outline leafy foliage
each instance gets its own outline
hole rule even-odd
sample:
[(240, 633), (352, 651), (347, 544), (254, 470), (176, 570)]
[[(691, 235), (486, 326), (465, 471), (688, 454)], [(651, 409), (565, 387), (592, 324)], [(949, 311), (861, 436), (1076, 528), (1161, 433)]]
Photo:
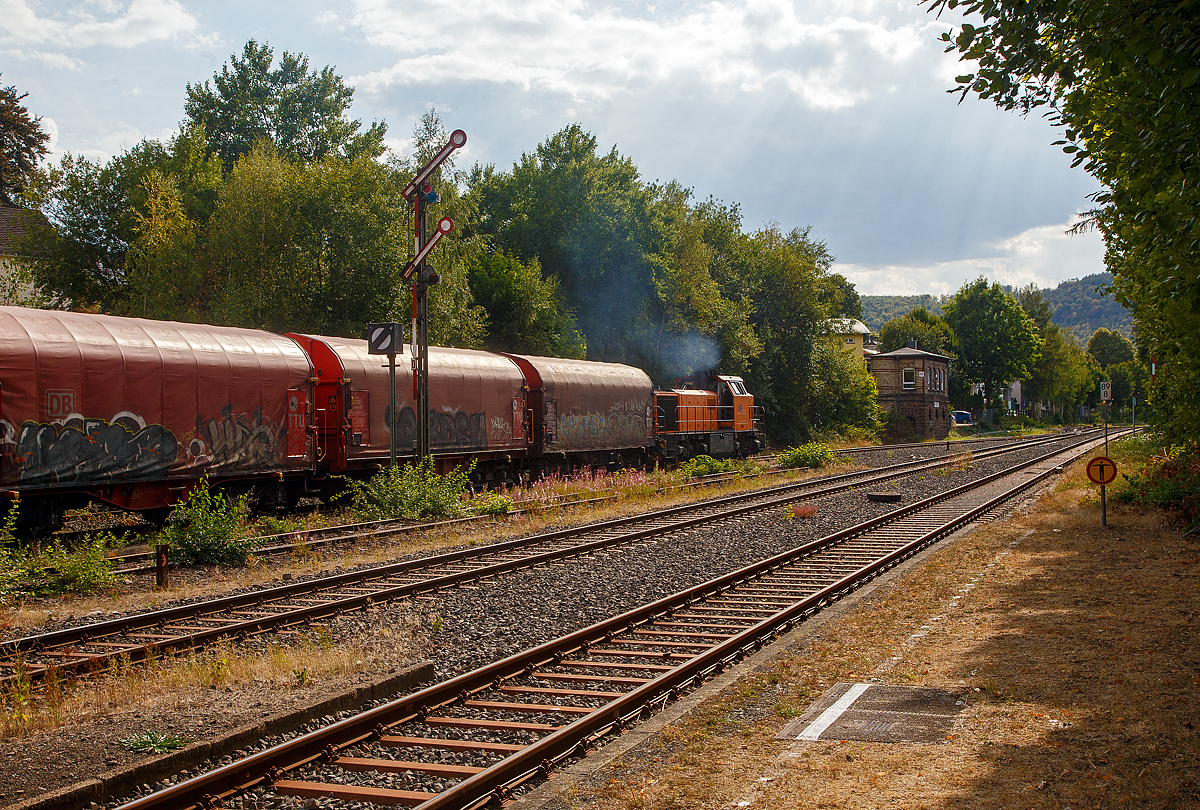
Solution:
[(253, 38), (245, 44), (240, 58), (234, 54), (212, 81), (188, 86), (185, 107), (189, 122), (203, 127), (210, 152), (215, 153), (229, 167), (263, 140), (285, 155), (307, 161), (318, 161), (330, 155), (374, 158), (383, 154), (386, 124), (379, 122), (360, 134), (361, 122), (344, 118), (354, 93), (328, 65), (319, 72), (309, 72), (307, 55), (284, 52), (277, 67), (272, 70), (273, 51), (268, 44), (259, 45)]
[(247, 562), (255, 546), (255, 539), (243, 537), (244, 517), (247, 511), (245, 495), (231, 501), (224, 494), (211, 490), (206, 475), (188, 494), (184, 502), (175, 507), (173, 518), (163, 529), (162, 538), (182, 561), (190, 563), (240, 565)]
[(653, 258), (662, 238), (653, 214), (654, 190), (640, 182), (637, 169), (629, 158), (620, 155), (615, 147), (606, 154), (597, 154), (597, 138), (573, 124), (541, 143), (532, 154), (524, 154), (509, 172), (498, 172), (492, 167), (476, 167), (469, 181), (480, 211), (476, 231), (488, 237), (490, 243), (526, 263), (536, 258), (545, 274), (556, 279), (570, 307), (575, 311), (592, 357), (635, 362), (648, 358), (647, 341), (653, 317)]
[(1196, 447), (1188, 448), (1173, 446), (1164, 455), (1151, 455), (1145, 466), (1134, 476), (1123, 474), (1121, 485), (1114, 495), (1118, 501), (1173, 510), (1181, 522), (1193, 527), (1200, 524), (1200, 451)]
[(1106, 239), (1106, 262), (1117, 298), (1132, 314), (1139, 341), (1161, 365), (1162, 383), (1155, 389), (1156, 412), (1171, 436), (1193, 442), (1200, 438), (1200, 213), (1200, 191), (1195, 180), (1200, 169), (1200, 104), (1196, 90), (1200, 72), (1195, 56), (1200, 48), (1200, 4), (1192, 0), (1081, 0), (1077, 2), (1028, 2), (1021, 0), (926, 0), (932, 10), (959, 8), (971, 17), (958, 31), (943, 34), (948, 51), (958, 51), (962, 60), (977, 63), (975, 71), (957, 77), (959, 95), (974, 93), (1006, 109), (1028, 112), (1042, 107), (1063, 136), (1056, 143), (1103, 185), (1085, 227), (1098, 227)]
[(813, 442), (789, 448), (778, 455), (777, 460), (780, 466), (787, 468), (806, 467), (817, 468), (827, 465), (833, 458), (833, 453), (827, 444)]
[(41, 118), (31, 116), (27, 108), (21, 103), (29, 94), (20, 92), (13, 86), (0, 87), (0, 205), (14, 205), (32, 178), (39, 163), (46, 154), (49, 135), (41, 128)]
[(980, 278), (964, 285), (943, 307), (944, 318), (958, 338), (961, 351), (961, 364), (966, 381), (983, 383), (985, 400), (992, 403), (996, 391), (1009, 380), (1028, 377), (1033, 364), (1038, 358), (1042, 342), (1035, 325), (1012, 296), (1005, 293), (998, 284), (988, 285), (986, 279)]
[(15, 533), (19, 511), (19, 502), (14, 502), (9, 504), (3, 515), (3, 519), (0, 523), (0, 604), (4, 604), (17, 591), (19, 584), (26, 578), (25, 569), (18, 550)]
[(719, 460), (705, 454), (701, 454), (680, 464), (678, 469), (686, 478), (701, 478), (708, 475), (733, 471), (734, 467), (732, 462), (726, 459)]
[(474, 461), (466, 468), (459, 468), (441, 477), (434, 470), (432, 457), (426, 457), (417, 465), (408, 464), (385, 467), (366, 481), (347, 479), (347, 488), (352, 510), (364, 520), (406, 519), (410, 520), (455, 518), (467, 515), (467, 507), (463, 498), (469, 487), (469, 475), (474, 469)]
[(73, 547), (67, 547), (61, 542), (56, 542), (32, 560), (31, 577), (41, 579), (39, 592), (55, 594), (74, 593), (84, 594), (112, 586), (116, 582), (112, 564), (107, 557), (107, 550), (116, 541), (110, 533), (98, 532), (87, 535)]
[(1096, 361), (1102, 369), (1107, 370), (1111, 365), (1135, 360), (1135, 350), (1132, 342), (1118, 332), (1100, 328), (1090, 338), (1087, 345), (1087, 351)]
[(1055, 311), (1043, 291), (1031, 284), (1015, 293), (1022, 309), (1034, 324), (1042, 341), (1041, 351), (1024, 383), (1023, 392), (1035, 405), (1057, 412), (1057, 418), (1065, 421), (1071, 407), (1084, 401), (1094, 388), (1099, 375), (1099, 368), (1092, 357), (1084, 352), (1073, 335), (1054, 322)]
[(525, 264), (508, 254), (500, 252), (481, 256), (467, 273), (473, 299), (486, 310), (488, 319), (488, 337), (485, 345), (494, 350), (536, 355), (582, 358), (586, 355), (586, 343), (575, 327), (574, 319), (560, 297), (556, 281), (552, 278), (543, 278), (536, 258)]

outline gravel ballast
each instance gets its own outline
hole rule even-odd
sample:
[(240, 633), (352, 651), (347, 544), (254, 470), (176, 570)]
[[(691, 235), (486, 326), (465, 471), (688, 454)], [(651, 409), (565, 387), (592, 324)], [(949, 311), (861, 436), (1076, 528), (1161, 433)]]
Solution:
[[(650, 541), (615, 548), (564, 563), (516, 573), (480, 585), (337, 617), (324, 623), (335, 645), (392, 627), (398, 632), (418, 624), (426, 632), (417, 634), (424, 641), (417, 655), (434, 661), (436, 679), (448, 678), (482, 665), (781, 552), (896, 507), (867, 501), (864, 491), (853, 491), (820, 500), (816, 516), (788, 519), (784, 507)], [(924, 473), (894, 485), (906, 504), (976, 479), (1012, 462), (984, 459), (942, 474)], [(882, 456), (881, 463), (894, 463), (919, 454), (905, 450)], [(70, 750), (65, 731), (36, 736), (61, 739), (64, 752)], [(1029, 458), (1046, 453), (1046, 448), (1029, 448), (1017, 454)], [(20, 764), (0, 751), (0, 762), (7, 758), (6, 774)], [(250, 643), (265, 648), (273, 642), (265, 636)], [(21, 742), (10, 740), (3, 747), (18, 748)], [(246, 800), (260, 803), (268, 800), (259, 795)], [(5, 802), (14, 797), (5, 789)], [(30, 786), (52, 790), (52, 785)], [(943, 451), (939, 444), (930, 454)]]

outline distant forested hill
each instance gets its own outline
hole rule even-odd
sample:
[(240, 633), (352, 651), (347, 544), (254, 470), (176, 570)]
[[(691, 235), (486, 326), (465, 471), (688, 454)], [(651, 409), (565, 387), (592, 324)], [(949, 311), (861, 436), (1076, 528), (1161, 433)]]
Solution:
[[(1119, 331), (1132, 339), (1130, 314), (1110, 295), (1104, 295), (1096, 290), (1111, 284), (1112, 276), (1105, 272), (1087, 276), (1081, 279), (1061, 282), (1055, 289), (1043, 289), (1042, 294), (1054, 311), (1053, 322), (1070, 331), (1085, 345), (1097, 328), (1103, 327)], [(884, 323), (893, 318), (902, 316), (920, 305), (939, 315), (945, 299), (928, 294), (908, 296), (861, 296), (863, 320), (874, 334), (878, 335)]]
[(877, 336), (885, 322), (894, 318), (902, 316), (921, 305), (935, 314), (940, 314), (940, 300), (931, 294), (909, 296), (861, 296), (863, 315), (862, 320)]
[(1104, 295), (1097, 291), (1097, 287), (1106, 288), (1112, 281), (1112, 274), (1105, 272), (1090, 275), (1081, 279), (1062, 282), (1054, 290), (1044, 289), (1042, 294), (1054, 311), (1053, 322), (1072, 332), (1084, 344), (1100, 326), (1118, 331), (1132, 339), (1131, 316), (1110, 294)]

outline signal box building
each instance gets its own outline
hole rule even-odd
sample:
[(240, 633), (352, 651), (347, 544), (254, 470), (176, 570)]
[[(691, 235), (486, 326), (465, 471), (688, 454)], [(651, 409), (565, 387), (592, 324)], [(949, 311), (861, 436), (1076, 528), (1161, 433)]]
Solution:
[(949, 434), (950, 414), (948, 403), (949, 358), (911, 347), (906, 347), (891, 352), (877, 354), (867, 358), (868, 368), (876, 380), (880, 406), (887, 412), (909, 418), (916, 430), (932, 437), (943, 438)]

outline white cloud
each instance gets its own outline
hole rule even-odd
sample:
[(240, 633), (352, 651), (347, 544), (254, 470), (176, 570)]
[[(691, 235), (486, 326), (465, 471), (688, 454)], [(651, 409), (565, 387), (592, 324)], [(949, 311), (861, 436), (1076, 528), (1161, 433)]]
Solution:
[(123, 153), (145, 139), (157, 140), (165, 142), (175, 135), (177, 130), (173, 128), (160, 130), (155, 132), (144, 132), (132, 125), (123, 121), (118, 121), (105, 131), (96, 133), (76, 148), (69, 149), (73, 153), (95, 161), (106, 162), (113, 156)]
[(47, 144), (47, 148), (49, 156), (55, 159), (58, 157), (58, 150), (59, 128), (57, 123), (54, 119), (47, 116), (41, 116), (41, 128), (48, 134), (49, 138)]
[(96, 17), (84, 4), (77, 4), (52, 16), (39, 16), (26, 0), (0, 0), (0, 43), (15, 45), (51, 45), (69, 49), (103, 46), (129, 48), (151, 41), (174, 38), (196, 30), (199, 22), (176, 0), (132, 0), (128, 4), (106, 3), (99, 4), (102, 17)]
[(937, 295), (954, 293), (965, 283), (981, 276), (992, 281), (1019, 287), (1033, 283), (1042, 288), (1052, 288), (1062, 281), (1104, 271), (1104, 246), (1102, 237), (1094, 231), (1075, 236), (1066, 233), (1076, 220), (1064, 224), (1035, 227), (991, 245), (992, 251), (978, 257), (921, 265), (875, 265), (836, 264), (834, 270), (848, 278), (862, 295), (910, 295), (924, 293)]
[(17, 48), (4, 51), (5, 55), (22, 60), (38, 61), (52, 69), (81, 70), (85, 63), (81, 60), (61, 53), (54, 53), (37, 50), (29, 50)]
[(399, 54), (393, 65), (352, 77), (351, 82), (364, 91), (378, 91), (392, 84), (461, 81), (504, 83), (524, 89), (548, 90), (578, 99), (606, 99), (622, 91), (675, 78), (699, 79), (716, 88), (758, 93), (775, 86), (788, 89), (814, 108), (835, 109), (851, 106), (868, 97), (891, 66), (908, 61), (927, 47), (937, 21), (892, 23), (871, 5), (864, 9), (839, 9), (834, 13), (808, 12), (812, 19), (799, 17), (796, 4), (784, 0), (734, 0), (681, 4), (668, 11), (662, 6), (634, 13), (581, 0), (359, 0), (351, 20), (368, 42)]

